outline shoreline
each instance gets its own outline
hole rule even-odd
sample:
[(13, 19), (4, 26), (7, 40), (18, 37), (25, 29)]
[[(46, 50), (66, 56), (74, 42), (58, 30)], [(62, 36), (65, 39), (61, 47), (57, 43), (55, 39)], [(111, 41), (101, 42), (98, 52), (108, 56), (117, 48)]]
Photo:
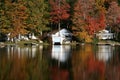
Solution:
[(120, 46), (120, 43), (115, 41), (113, 41), (107, 40), (109, 41), (105, 40), (107, 41), (100, 41), (96, 44), (99, 45), (107, 45), (116, 46)]
[[(25, 46), (30, 46), (37, 45), (35, 46), (40, 45), (53, 45), (46, 42), (42, 42), (42, 43), (34, 41), (21, 41), (16, 43), (12, 42), (0, 42), (0, 48), (4, 47), (8, 45), (12, 46), (16, 45)], [(107, 41), (100, 41), (97, 43), (95, 44), (98, 45), (107, 45), (116, 46), (120, 46), (120, 43), (115, 41), (105, 40)], [(66, 44), (61, 44), (64, 45), (85, 45), (87, 43), (83, 43), (73, 42), (72, 43)]]

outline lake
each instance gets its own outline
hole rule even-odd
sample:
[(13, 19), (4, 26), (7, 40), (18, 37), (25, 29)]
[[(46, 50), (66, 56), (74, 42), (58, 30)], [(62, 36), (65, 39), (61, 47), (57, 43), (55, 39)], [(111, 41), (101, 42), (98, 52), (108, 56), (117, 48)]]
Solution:
[(0, 80), (120, 80), (120, 46), (102, 45), (98, 45), (87, 44), (83, 45), (74, 46), (68, 45), (55, 45), (45, 46), (41, 45), (37, 46), (27, 46), (9, 45), (0, 48)]

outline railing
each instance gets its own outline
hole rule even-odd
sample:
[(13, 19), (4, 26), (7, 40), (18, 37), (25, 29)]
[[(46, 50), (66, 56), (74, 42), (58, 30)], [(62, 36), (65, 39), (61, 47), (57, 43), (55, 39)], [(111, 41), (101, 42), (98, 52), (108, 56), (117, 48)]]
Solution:
[(97, 36), (95, 37), (98, 37), (100, 39), (113, 39), (114, 38), (114, 34), (112, 33), (99, 33), (95, 35)]

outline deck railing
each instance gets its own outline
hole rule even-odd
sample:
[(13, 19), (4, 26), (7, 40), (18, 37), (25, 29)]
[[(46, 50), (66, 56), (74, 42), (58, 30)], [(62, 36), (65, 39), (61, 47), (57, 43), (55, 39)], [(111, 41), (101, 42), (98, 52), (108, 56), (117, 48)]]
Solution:
[(97, 36), (95, 37), (98, 37), (100, 39), (113, 39), (114, 38), (114, 34), (112, 33), (99, 33), (95, 35)]

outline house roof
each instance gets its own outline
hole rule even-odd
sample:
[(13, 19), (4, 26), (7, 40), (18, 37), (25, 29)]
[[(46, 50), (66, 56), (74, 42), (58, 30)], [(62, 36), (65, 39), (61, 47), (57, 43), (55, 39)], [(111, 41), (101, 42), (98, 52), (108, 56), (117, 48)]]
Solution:
[(68, 30), (64, 28), (65, 29), (62, 29), (59, 31), (54, 34), (56, 35), (60, 35), (58, 34), (63, 35), (72, 35), (72, 33)]
[(109, 31), (104, 29), (104, 30), (99, 31), (99, 33), (109, 33)]

